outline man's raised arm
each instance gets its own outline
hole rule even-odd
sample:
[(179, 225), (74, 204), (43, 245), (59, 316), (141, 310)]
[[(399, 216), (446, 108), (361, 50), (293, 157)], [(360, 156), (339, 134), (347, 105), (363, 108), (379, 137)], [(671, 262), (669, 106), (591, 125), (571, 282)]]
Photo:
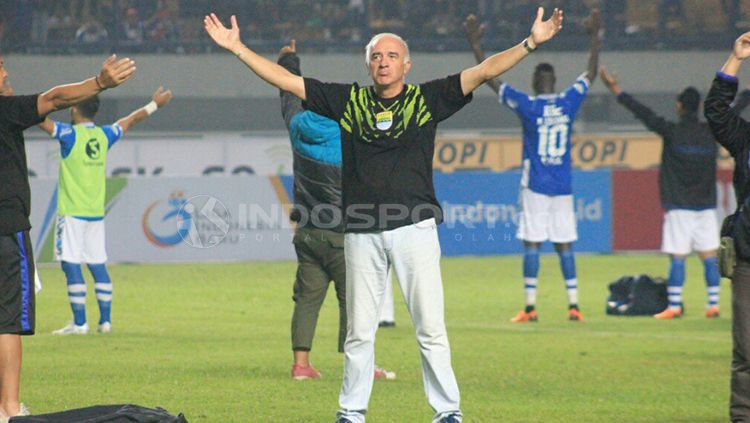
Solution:
[(131, 127), (146, 119), (158, 109), (163, 107), (170, 102), (172, 98), (172, 94), (171, 90), (165, 90), (161, 85), (153, 94), (150, 102), (144, 106), (135, 110), (128, 115), (118, 120), (116, 123), (122, 128), (123, 134), (127, 132)]
[(521, 43), (513, 47), (492, 56), (475, 66), (461, 71), (461, 85), (463, 93), (467, 95), (472, 92), (480, 85), (499, 76), (514, 66), (543, 43), (554, 37), (562, 29), (563, 11), (555, 8), (550, 19), (543, 21), (544, 9), (539, 6), (536, 18), (532, 27), (530, 36)]
[(279, 65), (257, 54), (242, 43), (236, 18), (233, 14), (230, 19), (231, 23), (231, 28), (226, 28), (216, 15), (212, 13), (204, 18), (204, 26), (206, 31), (216, 44), (232, 52), (248, 67), (257, 75), (267, 82), (282, 90), (290, 92), (302, 100), (306, 100), (304, 81), (302, 77), (293, 74)]
[[(478, 23), (475, 15), (471, 14), (466, 19), (464, 23), (464, 28), (466, 36), (476, 60), (478, 64), (483, 62), (486, 58), (485, 52), (483, 50), (481, 44), (482, 37), (486, 26)], [(490, 79), (486, 84), (492, 89), (494, 93), (498, 93), (502, 81), (498, 78), (496, 79)]]
[[(293, 117), (304, 110), (302, 102), (299, 98), (287, 91), (280, 90), (281, 113), (287, 127), (289, 129)], [(293, 38), (288, 45), (283, 47), (280, 51), (277, 63), (295, 75), (301, 75), (300, 60), (296, 53), (296, 42)]]
[(106, 89), (116, 87), (132, 77), (136, 70), (135, 62), (128, 58), (116, 60), (116, 55), (111, 55), (103, 64), (100, 73), (95, 77), (76, 83), (57, 86), (39, 95), (37, 101), (37, 109), (39, 116), (45, 116), (50, 113), (57, 110), (66, 108), (79, 103), (88, 98)]
[(750, 142), (750, 123), (743, 119), (739, 115), (731, 106), (731, 102), (735, 97), (738, 86), (737, 75), (743, 61), (750, 57), (750, 32), (746, 32), (735, 41), (732, 52), (713, 82), (704, 102), (704, 114), (717, 142), (725, 148), (736, 158)]
[(629, 95), (621, 90), (617, 77), (602, 66), (599, 73), (604, 84), (611, 93), (616, 97), (618, 102), (633, 113), (635, 117), (643, 123), (648, 129), (657, 133), (667, 140), (667, 139), (674, 130), (674, 124), (669, 122), (645, 105), (639, 102)]
[(598, 71), (598, 66), (600, 47), (600, 37), (599, 35), (601, 27), (601, 21), (599, 9), (594, 8), (591, 12), (591, 15), (587, 22), (586, 27), (588, 32), (591, 37), (591, 41), (590, 52), (587, 71), (587, 78), (589, 83), (593, 83), (596, 78)]

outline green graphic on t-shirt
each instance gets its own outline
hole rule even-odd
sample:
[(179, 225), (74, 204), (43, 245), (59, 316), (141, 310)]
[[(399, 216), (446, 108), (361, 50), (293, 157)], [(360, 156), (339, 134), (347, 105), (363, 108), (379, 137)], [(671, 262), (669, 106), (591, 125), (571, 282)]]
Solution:
[[(410, 125), (422, 126), (431, 120), (432, 116), (428, 109), (423, 95), (419, 86), (410, 84), (405, 86), (405, 92), (402, 97), (387, 105), (380, 99), (375, 96), (371, 87), (359, 88), (353, 85), (349, 97), (344, 114), (339, 123), (345, 131), (368, 143), (380, 139), (398, 139)], [(391, 124), (383, 123), (383, 116), (392, 116)], [(381, 129), (378, 128), (378, 114), (380, 117)]]

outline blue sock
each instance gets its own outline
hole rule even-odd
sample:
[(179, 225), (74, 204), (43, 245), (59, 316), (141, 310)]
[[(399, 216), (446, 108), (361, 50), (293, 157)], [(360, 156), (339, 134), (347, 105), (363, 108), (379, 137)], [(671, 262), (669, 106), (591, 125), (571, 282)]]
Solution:
[(685, 279), (685, 258), (678, 258), (672, 257), (671, 260), (667, 289), (668, 293), (669, 308), (675, 308), (682, 307), (682, 291)]
[(533, 310), (536, 300), (537, 285), (539, 268), (539, 251), (537, 247), (527, 246), (524, 251), (523, 264), (524, 288), (525, 295), (526, 309), (527, 312)]
[(111, 322), (111, 313), (112, 293), (113, 293), (111, 280), (107, 271), (106, 265), (102, 263), (103, 264), (89, 264), (88, 267), (94, 279), (96, 296), (98, 302), (100, 314), (99, 324), (107, 322)]
[(719, 302), (720, 286), (720, 278), (717, 260), (717, 257), (713, 256), (714, 257), (709, 257), (703, 260), (704, 268), (704, 273), (707, 289), (707, 303), (709, 307), (718, 306)]
[(62, 268), (66, 276), (68, 295), (74, 318), (74, 323), (79, 326), (86, 324), (85, 302), (86, 292), (86, 287), (80, 264), (62, 261)]
[(578, 302), (578, 293), (576, 269), (574, 253), (572, 249), (567, 249), (558, 253), (562, 272), (564, 277), (569, 304), (572, 306), (577, 306)]
[(570, 248), (559, 253), (559, 256), (561, 268), (564, 278), (566, 281), (577, 278), (576, 271), (575, 259), (573, 251)]
[(524, 252), (523, 263), (523, 274), (524, 278), (537, 278), (539, 270), (539, 252), (538, 248), (534, 247), (526, 247)]

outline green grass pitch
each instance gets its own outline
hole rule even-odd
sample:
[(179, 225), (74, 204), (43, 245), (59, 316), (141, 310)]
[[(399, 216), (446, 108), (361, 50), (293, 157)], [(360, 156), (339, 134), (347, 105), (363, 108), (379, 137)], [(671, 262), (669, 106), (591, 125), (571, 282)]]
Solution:
[[(331, 286), (319, 322), (311, 360), (324, 376), (321, 380), (297, 382), (288, 377), (292, 361), (289, 330), (293, 305), (291, 297), (295, 263), (259, 263), (110, 266), (114, 285), (113, 334), (58, 337), (49, 334), (70, 320), (63, 273), (57, 267), (39, 269), (45, 287), (37, 299), (37, 336), (25, 338), (21, 398), (37, 414), (98, 404), (133, 403), (184, 412), (190, 422), (333, 422), (344, 358), (336, 352), (337, 310)], [(689, 259), (685, 298), (687, 316), (675, 321), (605, 316), (604, 309), (608, 283), (623, 274), (644, 273), (665, 276), (669, 260), (658, 255), (577, 256), (583, 323), (567, 322), (565, 292), (556, 256), (542, 257), (537, 324), (512, 324), (508, 321), (523, 305), (520, 257), (444, 259), (442, 264), (446, 303), (446, 316), (454, 367), (461, 391), (465, 422), (689, 422), (704, 423), (728, 421), (729, 374), (731, 350), (729, 281), (722, 280), (722, 318), (709, 321), (702, 316), (705, 294), (702, 264), (695, 258)], [(422, 388), (420, 359), (410, 320), (399, 293), (396, 298), (397, 328), (379, 330), (376, 346), (377, 364), (397, 372), (397, 381), (375, 382), (367, 423), (429, 422), (432, 415)], [(88, 275), (88, 318), (95, 328), (98, 311)]]

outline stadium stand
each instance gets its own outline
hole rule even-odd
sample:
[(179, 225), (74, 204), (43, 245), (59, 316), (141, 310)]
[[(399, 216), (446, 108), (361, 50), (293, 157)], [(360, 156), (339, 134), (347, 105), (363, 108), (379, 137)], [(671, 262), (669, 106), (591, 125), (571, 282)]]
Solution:
[[(464, 45), (461, 23), (467, 14), (474, 13), (488, 26), (487, 48), (498, 49), (525, 35), (528, 11), (538, 4), (547, 7), (562, 7), (566, 14), (566, 29), (557, 41), (559, 49), (584, 50), (586, 34), (582, 24), (590, 9), (601, 2), (594, 0), (499, 1), (473, 0), (458, 2), (446, 0), (399, 0), (385, 3), (369, 0), (304, 1), (300, 0), (231, 0), (219, 2), (202, 0), (1, 0), (0, 5), (0, 47), (7, 52), (53, 54), (83, 53), (97, 54), (113, 50), (129, 52), (167, 52), (183, 54), (215, 50), (202, 31), (200, 18), (212, 10), (222, 16), (235, 12), (243, 26), (243, 35), (250, 45), (263, 52), (275, 52), (279, 42), (293, 37), (310, 47), (325, 51), (356, 51), (363, 40), (378, 32), (391, 31), (402, 34), (416, 51), (463, 51)], [(606, 42), (610, 47), (635, 50), (717, 48), (731, 41), (737, 32), (749, 28), (750, 0), (628, 0), (602, 3)]]

